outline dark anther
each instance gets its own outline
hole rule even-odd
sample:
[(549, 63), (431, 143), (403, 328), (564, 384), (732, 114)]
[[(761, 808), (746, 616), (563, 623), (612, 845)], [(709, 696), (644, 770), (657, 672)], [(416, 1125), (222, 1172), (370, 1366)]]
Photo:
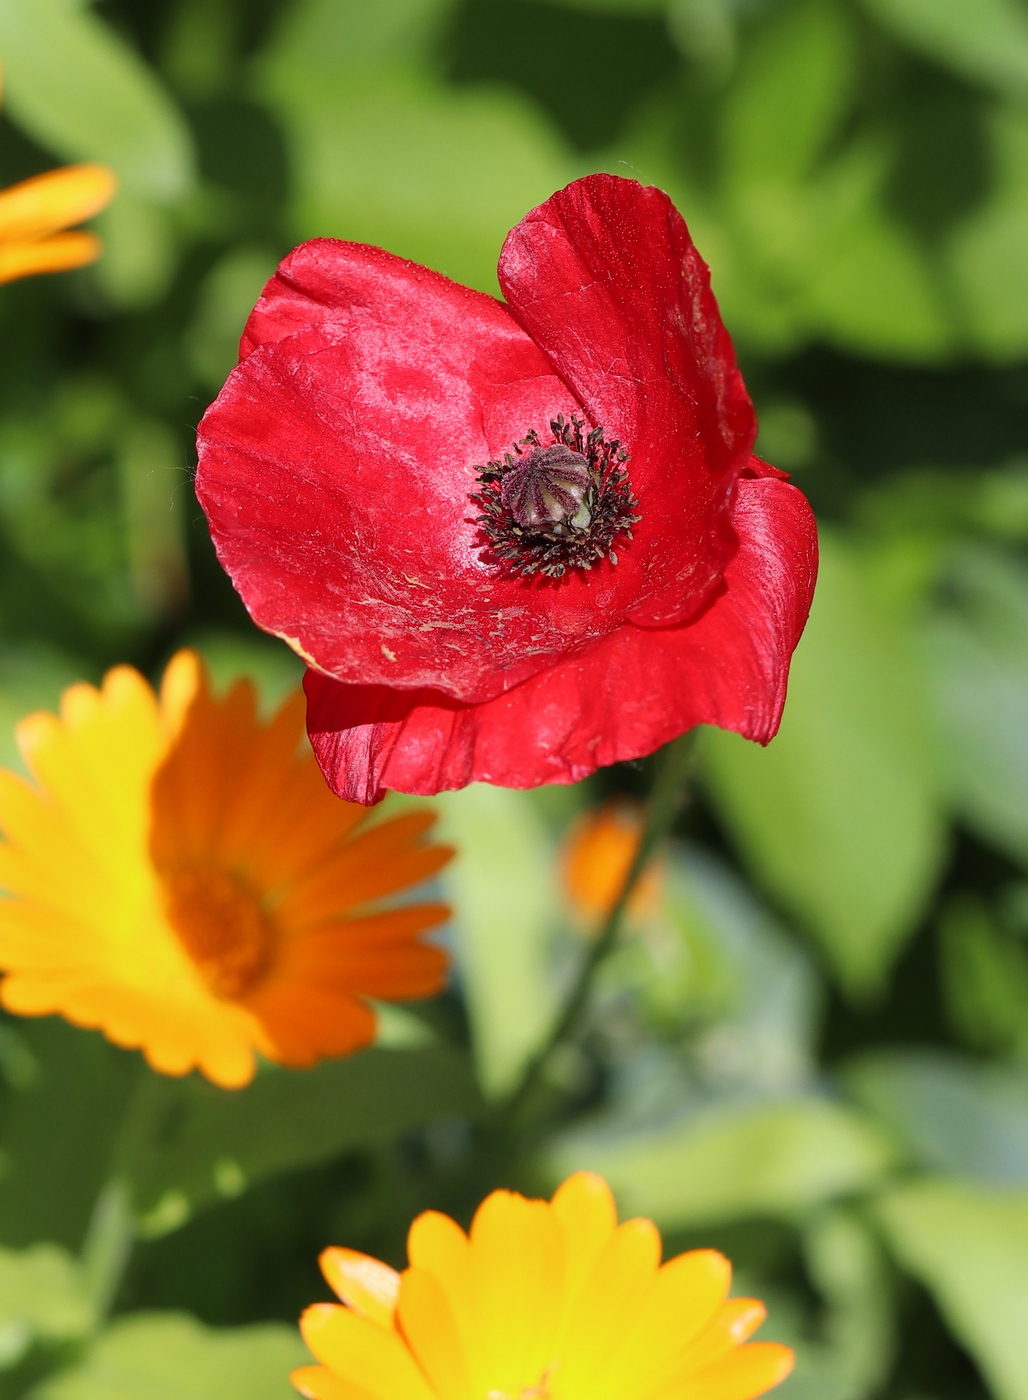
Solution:
[(631, 526), (639, 520), (625, 465), (629, 456), (617, 440), (605, 441), (603, 426), (584, 433), (584, 421), (575, 417), (569, 422), (561, 415), (549, 425), (554, 441), (545, 447), (533, 429), (500, 460), (492, 461), (478, 471), (479, 490), (470, 497), (484, 512), (478, 518), (495, 556), (516, 575), (560, 578), (570, 569), (588, 569), (606, 557), (616, 566), (617, 556), (612, 546), (619, 534), (632, 539)]

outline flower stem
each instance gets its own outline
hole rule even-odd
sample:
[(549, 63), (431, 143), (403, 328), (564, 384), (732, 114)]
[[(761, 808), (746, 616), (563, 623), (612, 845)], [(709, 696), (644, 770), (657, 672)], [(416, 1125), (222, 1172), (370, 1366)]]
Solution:
[(575, 1037), (586, 1011), (594, 977), (600, 966), (616, 946), (628, 904), (639, 880), (650, 860), (671, 829), (684, 801), (693, 765), (696, 730), (691, 730), (666, 745), (658, 754), (656, 778), (648, 800), (643, 830), (638, 847), (615, 900), (584, 957), (573, 988), (545, 1043), (532, 1058), (518, 1087), (504, 1105), (503, 1118), (514, 1129), (525, 1119), (526, 1109), (537, 1096), (545, 1078), (547, 1066), (555, 1050)]
[(104, 1322), (114, 1301), (129, 1263), (137, 1236), (134, 1182), (153, 1148), (158, 1128), (166, 1110), (168, 1089), (176, 1083), (151, 1070), (144, 1059), (140, 1056), (135, 1082), (128, 1096), (120, 1126), (113, 1145), (109, 1176), (95, 1203), (82, 1252), (82, 1263), (97, 1328)]

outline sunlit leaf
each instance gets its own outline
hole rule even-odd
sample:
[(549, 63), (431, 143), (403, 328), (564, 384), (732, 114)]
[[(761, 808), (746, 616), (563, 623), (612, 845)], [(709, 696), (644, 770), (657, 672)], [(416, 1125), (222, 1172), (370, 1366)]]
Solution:
[[(803, 1086), (811, 1075), (819, 996), (817, 976), (806, 953), (784, 931), (730, 868), (698, 848), (671, 853), (667, 881), (667, 914), (694, 965), (688, 970), (699, 985), (692, 990), (701, 1007), (720, 1011), (695, 1042), (695, 1053), (714, 1082), (779, 1093)], [(672, 972), (660, 959), (655, 957), (653, 997), (663, 996)], [(711, 947), (715, 967), (708, 970), (702, 959), (704, 947)], [(714, 978), (712, 987), (705, 984), (704, 978)]]
[(185, 1314), (168, 1312), (131, 1315), (118, 1319), (95, 1341), (80, 1364), (44, 1383), (35, 1393), (39, 1400), (292, 1400), (296, 1397), (288, 1378), (290, 1370), (311, 1360), (296, 1330), (278, 1322), (231, 1329), (211, 1329)]
[(0, 47), (4, 64), (4, 101), (14, 118), (41, 144), (66, 160), (95, 160), (110, 164), (127, 190), (158, 201), (174, 200), (187, 190), (193, 177), (191, 140), (184, 119), (140, 58), (79, 0), (0, 0)]
[(1028, 572), (1020, 563), (996, 553), (969, 551), (961, 555), (947, 574), (947, 587), (928, 629), (928, 640), (934, 676), (934, 694), (940, 718), (948, 778), (958, 812), (974, 829), (1022, 862), (1028, 861)]
[(1028, 14), (1018, 0), (864, 0), (867, 9), (900, 38), (943, 64), (968, 77), (1020, 95), (1028, 93)]
[(211, 270), (201, 287), (193, 321), (186, 334), (185, 343), (193, 369), (207, 388), (216, 393), (238, 360), (239, 340), (248, 316), (267, 281), (275, 271), (276, 260), (268, 250), (248, 247), (237, 247), (228, 252)]
[[(803, 1250), (807, 1271), (824, 1305), (814, 1320), (804, 1319), (795, 1294), (773, 1289), (768, 1295), (763, 1279), (756, 1290), (769, 1307), (768, 1321), (760, 1333), (761, 1340), (777, 1340), (795, 1348), (796, 1368), (776, 1391), (781, 1400), (862, 1400), (878, 1391), (889, 1370), (894, 1350), (894, 1324), (888, 1265), (881, 1248), (866, 1224), (845, 1207), (831, 1207), (817, 1211), (803, 1234)], [(748, 1290), (749, 1280), (737, 1279), (734, 1291)]]
[(997, 1400), (1025, 1400), (1028, 1395), (1028, 1329), (1023, 1325), (1028, 1314), (1028, 1192), (928, 1180), (892, 1191), (880, 1202), (878, 1212), (890, 1244), (904, 1266), (920, 1278), (932, 1292), (946, 1321), (978, 1362)]
[(162, 292), (173, 267), (175, 246), (165, 207), (189, 192), (195, 178), (192, 139), (183, 116), (143, 60), (79, 0), (0, 0), (0, 52), (3, 56), (5, 106), (13, 118), (38, 143), (66, 161), (101, 161), (115, 170), (121, 191), (99, 221), (107, 251), (94, 274), (116, 305), (140, 304)]
[(923, 1051), (874, 1051), (855, 1060), (845, 1070), (845, 1082), (868, 1112), (872, 1112), (919, 1166), (944, 1174), (970, 1177), (986, 1183), (1028, 1185), (1028, 1074), (1022, 1066), (982, 1066), (948, 1053)]
[[(1028, 236), (1028, 117), (1022, 101), (997, 105), (988, 115), (987, 128), (990, 144), (991, 196), (953, 231), (946, 252), (947, 264), (958, 287), (964, 321), (976, 348), (991, 358), (1005, 359), (1024, 354), (1028, 344), (1028, 271), (1023, 253)], [(1018, 8), (1025, 31), (1025, 85), (1028, 92), (1028, 14)]]
[(296, 193), (292, 224), (300, 237), (330, 235), (371, 243), (431, 266), (462, 282), (492, 291), (496, 288), (495, 267), (502, 241), (511, 226), (570, 178), (573, 172), (554, 132), (526, 100), (510, 91), (448, 88), (408, 60), (433, 30), (440, 6), (399, 0), (371, 10), (350, 0), (329, 15), (325, 0), (309, 0), (292, 14), (260, 65), (259, 90), (282, 120), (291, 148)]
[(524, 793), (477, 783), (459, 792), (438, 795), (431, 804), (444, 814), (439, 836), (457, 846), (458, 857), (443, 875), (444, 886), (456, 912), (455, 933), (461, 979), (468, 1006), (479, 1076), (487, 1094), (499, 1094), (510, 1088), (551, 1022), (557, 998), (553, 978), (553, 940), (556, 899), (552, 845), (543, 821), (531, 799)]
[(81, 1269), (76, 1260), (59, 1246), (42, 1243), (21, 1251), (0, 1248), (0, 1370), (16, 1364), (33, 1343), (53, 1344), (83, 1337), (93, 1327), (94, 1319)]
[[(754, 216), (761, 207), (764, 191), (783, 184), (794, 186), (809, 176), (846, 115), (858, 75), (858, 55), (852, 23), (845, 9), (829, 0), (789, 0), (774, 7), (746, 49), (721, 108), (720, 135), (725, 190), (750, 203)], [(797, 69), (805, 74), (802, 84), (794, 81)]]
[(714, 798), (756, 876), (811, 930), (846, 989), (859, 994), (879, 988), (891, 963), (914, 926), (931, 888), (943, 850), (943, 831), (919, 678), (911, 663), (910, 644), (872, 602), (854, 557), (837, 540), (824, 538), (820, 576), (810, 620), (793, 662), (788, 700), (780, 734), (766, 750), (716, 729), (704, 732), (705, 772)]
[(695, 1226), (750, 1216), (790, 1216), (815, 1204), (866, 1188), (880, 1176), (890, 1159), (890, 1150), (882, 1134), (862, 1116), (828, 1100), (811, 1097), (713, 1105), (656, 1131), (631, 1137), (621, 1132), (614, 1120), (574, 1132), (561, 1141), (550, 1160), (556, 1175), (583, 1168), (599, 1172), (611, 1183), (624, 1214), (650, 1216), (666, 1228)]

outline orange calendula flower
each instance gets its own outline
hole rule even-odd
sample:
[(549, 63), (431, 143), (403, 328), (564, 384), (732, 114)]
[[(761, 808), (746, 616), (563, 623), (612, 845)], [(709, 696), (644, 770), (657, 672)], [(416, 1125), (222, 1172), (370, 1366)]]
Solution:
[(212, 695), (199, 656), (182, 650), (169, 662), (158, 697), (138, 671), (124, 665), (108, 672), (101, 689), (78, 683), (63, 694), (60, 716), (36, 712), (18, 725), (18, 741), (36, 784), (0, 769), (0, 884), (12, 897), (0, 901), (0, 1002), (23, 1016), (57, 1013), (82, 1026), (99, 1028), (118, 1045), (141, 1048), (153, 1069), (178, 1075), (197, 1067), (220, 1086), (243, 1086), (255, 1073), (254, 1051), (294, 1067), (352, 1051), (372, 1041), (377, 1018), (365, 998), (414, 999), (439, 992), (447, 969), (444, 952), (421, 941), (422, 932), (449, 916), (442, 904), (411, 904), (382, 909), (378, 900), (434, 874), (453, 853), (422, 839), (434, 816), (421, 811), (369, 825), (367, 809), (341, 801), (327, 789), (310, 752), (302, 750), (304, 699), (296, 692), (267, 723), (257, 716), (254, 687), (243, 680), (222, 699)]
[(93, 262), (103, 250), (95, 234), (81, 230), (64, 231), (100, 212), (111, 201), (116, 189), (116, 181), (112, 171), (100, 164), (82, 164), (43, 173), (0, 192), (0, 283), (36, 274), (68, 270)]
[[(579, 817), (569, 830), (563, 853), (563, 871), (565, 887), (574, 912), (587, 924), (595, 924), (608, 914), (618, 895), (641, 841), (643, 828), (643, 809), (639, 804), (619, 797)], [(639, 879), (629, 903), (628, 912), (631, 917), (641, 917), (651, 912), (657, 902), (661, 881), (659, 867), (651, 863)]]
[(610, 1190), (599, 1177), (581, 1172), (567, 1179), (549, 1203), (498, 1190), (478, 1208), (468, 1237), (448, 1216), (429, 1211), (415, 1220), (408, 1238), (409, 1267), (401, 1274), (356, 1251), (329, 1248), (321, 1257), (323, 1273), (345, 1306), (318, 1303), (304, 1312), (301, 1331), (320, 1365), (300, 1368), (291, 1379), (310, 1400), (615, 1400), (752, 1400), (782, 1380), (793, 1367), (792, 1350), (776, 1343), (744, 1344), (764, 1319), (765, 1307), (755, 1299), (727, 1298), (732, 1266), (716, 1250), (691, 1250), (661, 1265), (661, 1237), (652, 1222), (639, 1218), (619, 1224)]

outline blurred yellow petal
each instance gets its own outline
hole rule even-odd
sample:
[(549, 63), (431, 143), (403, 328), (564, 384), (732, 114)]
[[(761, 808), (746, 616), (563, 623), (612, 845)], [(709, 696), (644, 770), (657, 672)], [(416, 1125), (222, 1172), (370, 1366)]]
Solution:
[(35, 240), (89, 219), (106, 207), (116, 192), (117, 182), (111, 170), (100, 164), (82, 164), (46, 172), (0, 191), (0, 242)]
[[(329, 793), (303, 740), (303, 705), (293, 698), (267, 723), (258, 717), (252, 686), (238, 684), (224, 699), (212, 696), (199, 657), (182, 651), (169, 663), (159, 698), (133, 667), (114, 667), (100, 689), (83, 683), (67, 688), (59, 716), (42, 713), (28, 716), (16, 730), (34, 784), (0, 771), (0, 882), (12, 897), (0, 904), (0, 1002), (24, 1016), (58, 1013), (77, 1024), (100, 1029), (118, 1045), (141, 1049), (155, 1070), (180, 1075), (196, 1067), (217, 1083), (232, 1088), (248, 1082), (255, 1070), (255, 1051), (294, 1066), (355, 1050), (373, 1039), (377, 1023), (367, 997), (431, 995), (442, 987), (447, 960), (420, 936), (448, 912), (440, 905), (421, 905), (350, 918), (348, 911), (375, 893), (390, 894), (448, 858), (450, 851), (422, 845), (426, 817), (382, 822), (357, 867), (346, 853), (351, 834), (368, 816)], [(283, 810), (311, 837), (321, 901), (332, 920), (291, 918), (288, 873), (301, 880), (308, 874), (295, 863), (265, 861), (267, 833)]]
[(360, 1252), (343, 1248), (328, 1248), (322, 1252), (319, 1262), (324, 1277), (338, 1297), (355, 1311), (384, 1327), (392, 1327), (400, 1283), (400, 1276), (395, 1270), (375, 1259)]
[[(610, 1191), (599, 1177), (583, 1172), (568, 1179), (549, 1202), (528, 1199), (509, 1191), (495, 1191), (479, 1206), (468, 1237), (454, 1221), (435, 1211), (417, 1217), (408, 1236), (410, 1267), (401, 1277), (394, 1331), (357, 1314), (363, 1306), (314, 1305), (301, 1321), (307, 1343), (323, 1365), (294, 1374), (297, 1387), (315, 1400), (623, 1400), (754, 1400), (787, 1375), (794, 1359), (789, 1348), (771, 1343), (742, 1345), (764, 1318), (764, 1306), (752, 1299), (726, 1300), (732, 1270), (726, 1258), (713, 1250), (690, 1251), (660, 1266), (660, 1236), (651, 1221), (634, 1220), (618, 1226)], [(366, 1269), (366, 1256), (339, 1250), (339, 1257)], [(336, 1290), (345, 1297), (349, 1284), (344, 1278)]]
[(0, 284), (37, 274), (65, 271), (86, 265), (96, 260), (102, 252), (101, 242), (91, 233), (79, 231), (54, 235), (37, 242), (27, 243), (0, 243)]
[(89, 219), (106, 207), (116, 191), (117, 184), (113, 171), (100, 164), (81, 164), (47, 172), (0, 191), (0, 243), (16, 243), (33, 241)]
[(553, 1211), (564, 1228), (567, 1240), (566, 1292), (568, 1300), (573, 1300), (617, 1227), (617, 1212), (613, 1196), (606, 1182), (595, 1173), (579, 1172), (566, 1180), (554, 1195), (552, 1203)]
[(405, 1339), (434, 1392), (442, 1400), (470, 1400), (474, 1393), (469, 1371), (469, 1354), (447, 1291), (433, 1273), (414, 1267), (403, 1273), (397, 1314)]
[(432, 1392), (421, 1371), (399, 1334), (387, 1330), (341, 1306), (320, 1303), (307, 1309), (300, 1320), (304, 1339), (316, 1358), (343, 1380), (381, 1400), (432, 1400)]

